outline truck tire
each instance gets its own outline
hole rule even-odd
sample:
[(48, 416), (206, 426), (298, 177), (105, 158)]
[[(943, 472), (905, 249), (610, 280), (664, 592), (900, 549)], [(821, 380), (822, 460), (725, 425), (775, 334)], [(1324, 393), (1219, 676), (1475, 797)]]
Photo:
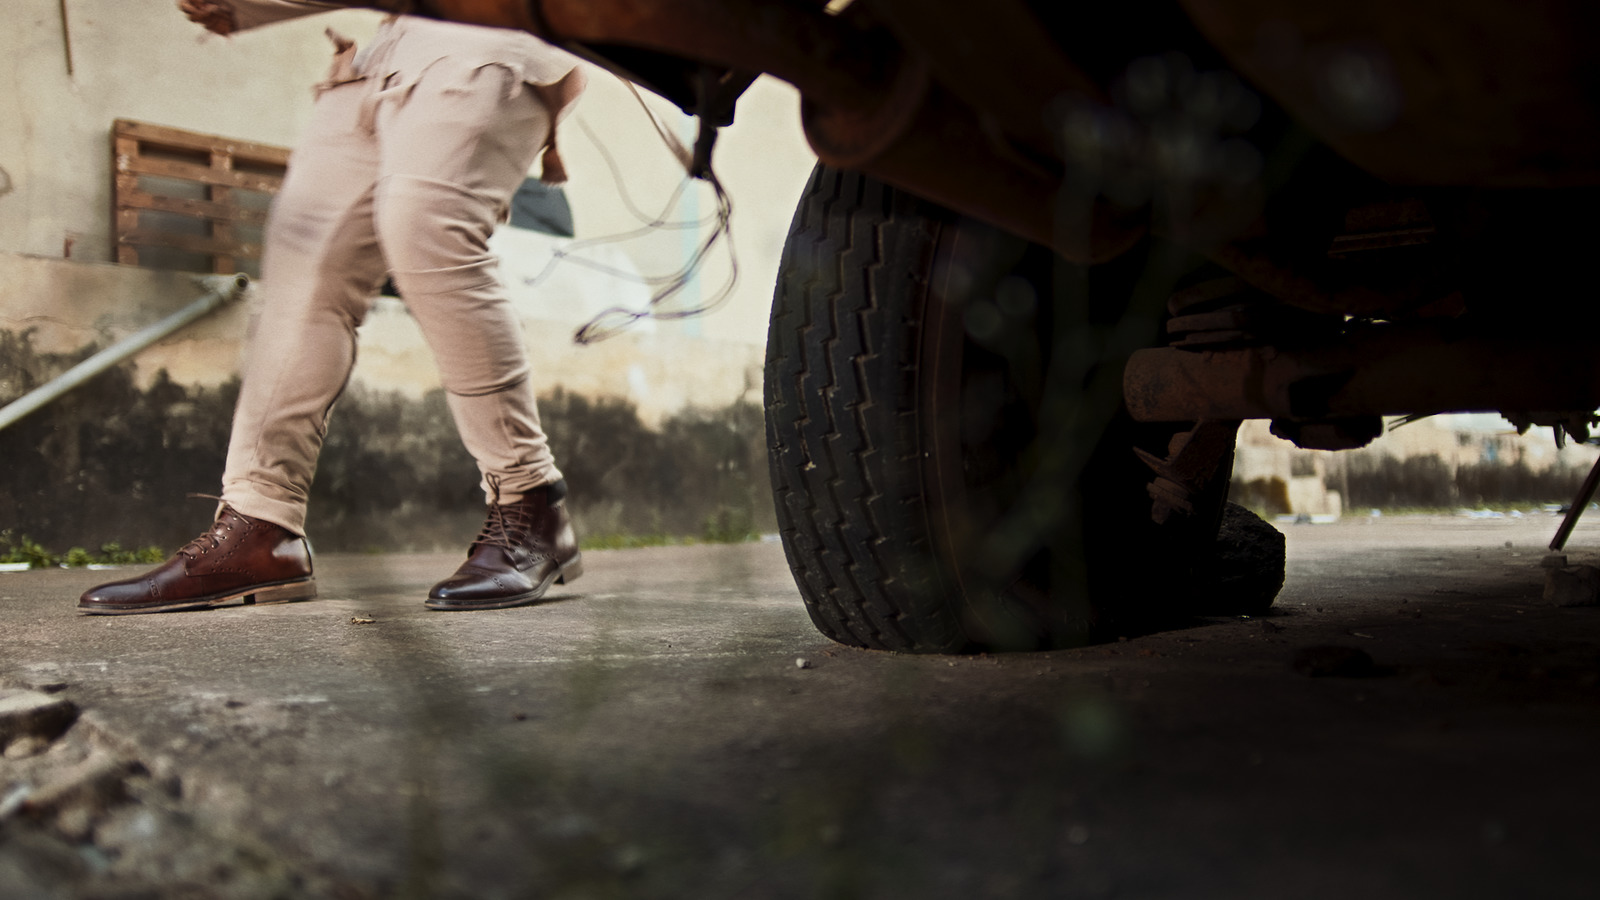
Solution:
[[(765, 376), (766, 425), (777, 519), (787, 559), (814, 625), (833, 641), (864, 648), (935, 653), (1075, 646), (1157, 626), (1181, 608), (1182, 591), (1215, 540), (1225, 498), (1227, 472), (1185, 521), (1160, 528), (1151, 521), (1150, 471), (1132, 452), (1137, 445), (1163, 456), (1175, 428), (1134, 424), (1121, 411), (1118, 360), (1105, 356), (1106, 335), (1130, 328), (1129, 297), (1149, 262), (1139, 252), (1089, 270), (1066, 266), (1050, 252), (858, 174), (818, 167), (805, 188), (784, 249), (769, 330)], [(1145, 314), (1151, 341), (1157, 336), (1164, 294)], [(1074, 365), (1058, 364), (1086, 346)]]

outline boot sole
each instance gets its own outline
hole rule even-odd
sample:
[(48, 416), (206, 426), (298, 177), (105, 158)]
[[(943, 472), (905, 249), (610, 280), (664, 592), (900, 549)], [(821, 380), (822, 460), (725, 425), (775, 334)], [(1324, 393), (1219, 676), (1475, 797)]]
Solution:
[(547, 580), (532, 590), (515, 596), (480, 602), (447, 601), (430, 598), (424, 604), (426, 608), (438, 611), (468, 611), (513, 608), (532, 604), (541, 599), (553, 584), (565, 584), (575, 580), (583, 574), (580, 553), (558, 570), (553, 579)]
[(80, 605), (77, 610), (84, 615), (125, 615), (207, 609), (228, 605), (231, 601), (242, 600), (239, 605), (265, 605), (298, 602), (314, 599), (317, 595), (315, 579), (272, 585), (253, 586), (243, 590), (207, 597), (162, 604), (121, 607), (112, 607), (92, 605)]

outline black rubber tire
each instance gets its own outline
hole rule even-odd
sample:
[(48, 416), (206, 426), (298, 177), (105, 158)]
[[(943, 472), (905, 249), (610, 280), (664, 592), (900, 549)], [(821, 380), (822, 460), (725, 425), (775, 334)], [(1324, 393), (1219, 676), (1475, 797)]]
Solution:
[(867, 179), (818, 167), (806, 187), (785, 244), (769, 330), (764, 385), (769, 456), (777, 519), (785, 551), (811, 619), (824, 635), (843, 644), (879, 649), (954, 653), (969, 643), (941, 584), (923, 511), (915, 403), (916, 371), (904, 368), (916, 355), (919, 322), (905, 313), (923, 287), (914, 279), (931, 267), (940, 223), (926, 216), (915, 200)]
[[(1120, 390), (1091, 365), (1059, 391), (1047, 355), (1077, 328), (1109, 332), (1126, 315), (1127, 293), (1146, 265), (1139, 259), (1066, 274), (1048, 252), (865, 177), (818, 167), (805, 189), (784, 250), (769, 331), (765, 378), (765, 401), (772, 484), (783, 546), (811, 619), (823, 634), (846, 645), (898, 651), (942, 653), (1074, 646), (1148, 628), (1171, 617), (1184, 582), (1216, 537), (1226, 485), (1191, 522), (1159, 530), (1150, 520), (1149, 471), (1131, 452), (1136, 444), (1164, 455), (1173, 428), (1135, 425), (1120, 413)], [(1037, 290), (1036, 318), (1015, 326), (1004, 353), (972, 338), (972, 303), (1016, 287), (1018, 277)], [(1086, 302), (1074, 305), (1048, 283), (1065, 278), (1077, 283)], [(1098, 394), (1085, 394), (1085, 381), (1097, 378)], [(1152, 340), (1160, 314), (1149, 310)]]

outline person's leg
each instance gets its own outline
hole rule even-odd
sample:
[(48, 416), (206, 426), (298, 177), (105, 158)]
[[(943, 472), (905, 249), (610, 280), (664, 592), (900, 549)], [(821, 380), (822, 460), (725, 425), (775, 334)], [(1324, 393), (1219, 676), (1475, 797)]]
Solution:
[(224, 479), (223, 503), (211, 527), (161, 566), (145, 574), (92, 588), (80, 597), (79, 611), (94, 615), (144, 613), (217, 606), (236, 601), (259, 603), (310, 599), (316, 595), (310, 551), (304, 537), (305, 502), (331, 406), (343, 388), (353, 364), (355, 330), (384, 271), (371, 219), (375, 151), (360, 119), (365, 86), (351, 83), (328, 91), (320, 99), (268, 220), (260, 306), (252, 321)]
[(245, 515), (273, 522), (297, 534), (304, 534), (307, 499), (332, 406), (346, 385), (355, 361), (357, 328), (365, 316), (386, 269), (372, 222), (378, 150), (363, 110), (371, 95), (366, 84), (357, 82), (334, 87), (321, 95), (269, 216), (263, 260), (261, 305), (251, 321), (223, 483), (222, 501)]
[(515, 502), (528, 490), (561, 479), (538, 417), (520, 320), (501, 281), (488, 240), (515, 189), (523, 182), (549, 127), (549, 118), (537, 96), (508, 69), (495, 65), (472, 67), (447, 58), (431, 65), (401, 98), (382, 104), (376, 117), (382, 157), (376, 212), (378, 233), (394, 282), (431, 348), (463, 443), (478, 462), (486, 495), (499, 504)]
[(539, 97), (510, 70), (498, 65), (474, 66), (447, 59), (433, 63), (409, 88), (378, 107), (377, 124), (382, 160), (376, 198), (376, 228), (395, 283), (431, 347), (462, 441), (478, 463), (489, 505), (489, 518), (460, 571), (430, 591), (429, 607), (440, 609), (498, 608), (534, 602), (553, 584), (581, 574), (579, 553), (564, 503), (565, 487), (540, 425), (520, 321), (500, 280), (488, 240), (513, 192), (526, 176), (551, 124)]

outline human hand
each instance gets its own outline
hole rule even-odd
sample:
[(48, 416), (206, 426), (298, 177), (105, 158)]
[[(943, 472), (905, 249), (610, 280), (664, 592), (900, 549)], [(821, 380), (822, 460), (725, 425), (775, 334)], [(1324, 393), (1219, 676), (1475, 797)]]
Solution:
[(178, 0), (178, 8), (192, 21), (219, 35), (229, 35), (236, 29), (236, 23), (233, 9), (223, 0)]
[(355, 45), (354, 41), (335, 31), (331, 28), (327, 28), (324, 33), (334, 45), (336, 56), (342, 54), (352, 49)]

